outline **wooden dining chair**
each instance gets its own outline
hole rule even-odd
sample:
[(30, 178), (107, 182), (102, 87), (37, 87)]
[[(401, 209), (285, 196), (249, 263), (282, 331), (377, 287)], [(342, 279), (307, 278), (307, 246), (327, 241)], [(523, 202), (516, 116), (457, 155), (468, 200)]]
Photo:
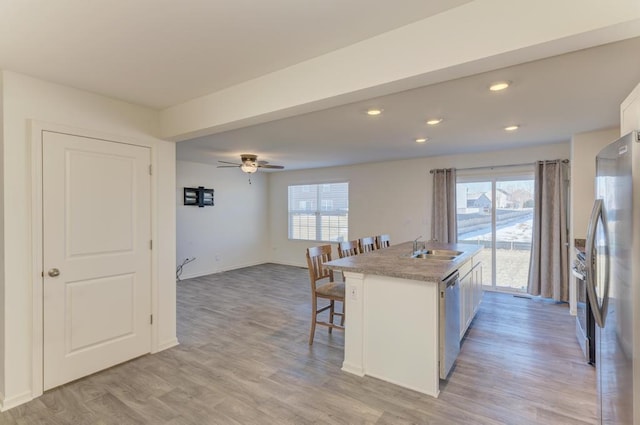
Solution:
[(338, 253), (340, 258), (352, 256), (359, 254), (359, 244), (357, 239), (352, 241), (343, 241), (338, 243)]
[[(325, 262), (331, 261), (331, 245), (323, 245), (316, 247), (308, 248), (306, 254), (310, 279), (312, 296), (312, 317), (310, 334), (309, 339), (309, 345), (313, 345), (316, 325), (321, 325), (329, 328), (329, 334), (334, 328), (344, 330), (345, 312), (345, 283), (334, 282), (334, 278), (333, 271), (323, 266)], [(318, 321), (317, 315), (329, 309), (329, 321)], [(328, 305), (322, 307), (318, 307), (318, 300), (322, 300), (330, 301)], [(342, 312), (337, 312), (335, 308), (335, 302), (342, 302)], [(341, 316), (340, 326), (334, 323), (334, 316)]]
[(384, 234), (376, 236), (376, 245), (377, 249), (379, 249), (386, 248), (390, 246), (390, 236), (387, 234)]
[(360, 253), (365, 253), (370, 252), (376, 250), (376, 245), (375, 238), (373, 237), (365, 237), (359, 239), (359, 243)]

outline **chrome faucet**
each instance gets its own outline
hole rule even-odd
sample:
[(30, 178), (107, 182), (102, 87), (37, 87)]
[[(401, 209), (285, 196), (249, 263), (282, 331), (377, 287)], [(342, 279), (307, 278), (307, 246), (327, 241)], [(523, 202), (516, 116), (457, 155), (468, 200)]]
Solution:
[(412, 255), (416, 253), (418, 250), (418, 240), (422, 238), (422, 235), (421, 235), (414, 239), (413, 244), (413, 248)]

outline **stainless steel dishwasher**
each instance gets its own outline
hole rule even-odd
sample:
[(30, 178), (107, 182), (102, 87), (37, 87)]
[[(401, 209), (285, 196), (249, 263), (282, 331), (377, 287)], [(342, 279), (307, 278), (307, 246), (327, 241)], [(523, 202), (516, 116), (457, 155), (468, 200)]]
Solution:
[(455, 271), (440, 282), (439, 319), (439, 374), (441, 379), (446, 379), (460, 351), (460, 296), (459, 273)]

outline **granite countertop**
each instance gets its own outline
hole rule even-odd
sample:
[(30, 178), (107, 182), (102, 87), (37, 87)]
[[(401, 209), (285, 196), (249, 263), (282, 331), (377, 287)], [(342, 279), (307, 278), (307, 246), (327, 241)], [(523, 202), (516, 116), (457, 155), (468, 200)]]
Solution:
[(449, 244), (434, 242), (427, 242), (425, 249), (444, 249), (462, 251), (461, 255), (451, 261), (427, 259), (415, 259), (410, 257), (413, 247), (413, 242), (406, 242), (371, 252), (335, 260), (325, 264), (328, 268), (334, 270), (384, 276), (429, 282), (438, 282), (456, 270), (470, 260), (472, 256), (481, 250), (482, 246), (456, 243)]

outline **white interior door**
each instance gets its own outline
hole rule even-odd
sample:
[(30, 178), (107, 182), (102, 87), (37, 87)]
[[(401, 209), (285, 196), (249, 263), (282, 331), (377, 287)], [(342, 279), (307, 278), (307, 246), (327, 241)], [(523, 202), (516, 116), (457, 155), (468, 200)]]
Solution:
[(150, 199), (150, 148), (44, 131), (43, 136), (43, 247), (44, 390), (54, 387), (149, 352), (151, 340), (151, 294)]

